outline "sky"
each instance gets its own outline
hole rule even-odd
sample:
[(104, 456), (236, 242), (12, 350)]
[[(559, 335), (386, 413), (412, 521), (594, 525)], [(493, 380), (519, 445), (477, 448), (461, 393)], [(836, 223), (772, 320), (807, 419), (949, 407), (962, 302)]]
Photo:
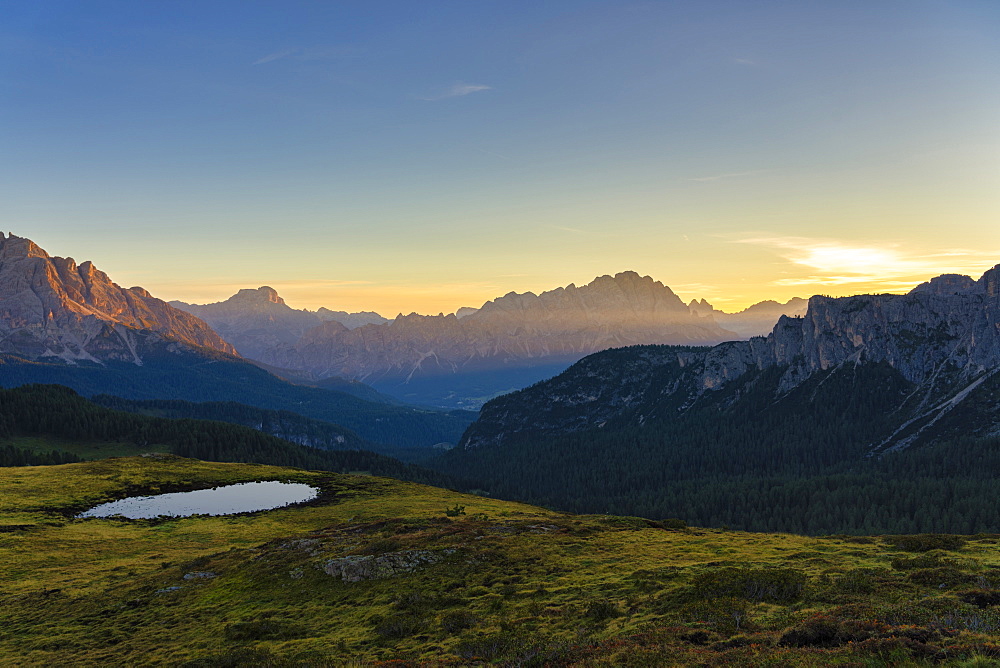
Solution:
[(631, 269), (665, 283), (685, 300), (705, 298), (727, 312), (765, 299), (903, 291), (939, 273), (980, 274), (1000, 261), (1000, 2), (986, 1), (867, 0), (793, 1), (470, 0), (299, 2), (0, 0), (0, 229), (33, 239), (51, 254), (92, 261), (122, 286), (141, 285), (160, 298), (202, 303), (222, 300), (241, 288), (271, 285), (295, 308), (435, 313), (476, 305), (511, 291), (541, 291)]

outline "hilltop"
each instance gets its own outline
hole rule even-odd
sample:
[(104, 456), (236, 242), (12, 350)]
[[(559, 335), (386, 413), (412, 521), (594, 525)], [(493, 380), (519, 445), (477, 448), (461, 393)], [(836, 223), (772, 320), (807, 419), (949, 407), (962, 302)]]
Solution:
[[(55, 466), (0, 469), (0, 488), (19, 491), (0, 497), (0, 567), (6, 575), (0, 588), (0, 662), (21, 665), (337, 665), (397, 661), (399, 665), (468, 665), (472, 664), (609, 666), (708, 665), (917, 665), (1000, 653), (995, 585), (1000, 584), (999, 536), (834, 537), (820, 538), (685, 528), (681, 523), (608, 516), (579, 516), (387, 479), (254, 465), (210, 463), (159, 455)], [(132, 494), (207, 487), (251, 480), (304, 481), (321, 489), (320, 499), (299, 506), (244, 515), (155, 520), (73, 519), (73, 515), (92, 504)]]

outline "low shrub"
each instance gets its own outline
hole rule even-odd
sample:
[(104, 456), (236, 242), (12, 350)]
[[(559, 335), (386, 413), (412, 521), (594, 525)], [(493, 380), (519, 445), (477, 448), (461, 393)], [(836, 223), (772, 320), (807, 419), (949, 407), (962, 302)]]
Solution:
[(538, 668), (571, 665), (577, 650), (565, 642), (553, 641), (511, 632), (502, 631), (491, 635), (464, 640), (457, 646), (456, 651), (459, 657), (466, 660), (489, 661), (504, 659), (503, 665), (516, 666), (523, 668)]
[(856, 642), (875, 637), (879, 631), (879, 627), (876, 623), (853, 620), (846, 621), (826, 615), (818, 614), (810, 617), (784, 632), (779, 640), (779, 645), (794, 647), (837, 647), (850, 642)]
[(457, 610), (446, 613), (441, 620), (441, 626), (444, 631), (450, 634), (454, 634), (477, 626), (480, 622), (479, 618), (472, 613), (466, 610)]
[(461, 515), (465, 515), (465, 506), (457, 504), (453, 507), (445, 508), (445, 515), (449, 517), (456, 517)]
[(716, 631), (725, 634), (733, 634), (748, 626), (750, 622), (750, 606), (746, 600), (733, 597), (723, 597), (689, 603), (681, 608), (678, 612), (681, 621), (685, 623), (707, 624)]
[(913, 571), (908, 575), (908, 579), (917, 584), (942, 588), (951, 587), (969, 583), (973, 581), (974, 577), (950, 566), (939, 566), (941, 567), (918, 569)]
[(702, 598), (729, 597), (736, 597), (756, 602), (764, 601), (782, 603), (791, 602), (800, 598), (807, 580), (805, 573), (795, 568), (743, 568), (729, 567), (703, 573), (693, 578), (692, 587), (695, 595)]
[(231, 641), (286, 640), (303, 637), (306, 635), (305, 631), (300, 625), (284, 620), (268, 618), (237, 622), (227, 625), (224, 630), (225, 639)]
[(858, 643), (854, 650), (863, 655), (873, 655), (890, 665), (910, 664), (914, 660), (927, 660), (935, 658), (938, 652), (937, 648), (906, 637), (893, 636), (886, 638), (873, 638)]
[(841, 574), (830, 586), (834, 591), (850, 595), (865, 594), (871, 593), (891, 575), (889, 570), (881, 568), (862, 568), (849, 570)]
[(289, 662), (281, 659), (266, 649), (246, 647), (239, 647), (232, 650), (199, 658), (180, 664), (184, 668), (236, 668), (250, 666), (264, 666), (276, 668), (293, 665)]
[(382, 539), (377, 539), (368, 544), (357, 551), (359, 554), (370, 555), (379, 555), (390, 552), (395, 552), (401, 550), (403, 546), (398, 540), (391, 538), (384, 538)]
[(910, 570), (932, 568), (947, 566), (955, 566), (957, 561), (939, 553), (935, 552), (920, 555), (912, 558), (900, 557), (892, 559), (890, 563), (893, 569), (900, 570)]
[(969, 605), (958, 605), (941, 615), (937, 622), (950, 629), (993, 634), (1000, 630), (1000, 611), (993, 608), (980, 609)]
[(492, 660), (500, 658), (511, 653), (525, 645), (526, 641), (518, 635), (508, 632), (500, 632), (485, 636), (464, 640), (458, 644), (456, 651), (459, 657), (463, 659)]
[(398, 594), (393, 601), (393, 605), (398, 611), (424, 612), (448, 607), (460, 604), (464, 601), (458, 597), (433, 593), (428, 594), (418, 590), (414, 590)]
[(959, 599), (966, 603), (973, 605), (979, 608), (983, 608), (1000, 605), (1000, 591), (976, 589), (963, 592), (958, 594)]
[(966, 537), (949, 534), (917, 534), (915, 535), (898, 535), (885, 537), (885, 541), (890, 545), (898, 549), (911, 552), (925, 552), (936, 549), (953, 551), (960, 549), (966, 545), (967, 541)]
[(392, 640), (407, 638), (422, 632), (428, 627), (428, 619), (422, 615), (404, 613), (390, 616), (384, 619), (375, 626), (375, 633), (383, 639)]
[(585, 615), (588, 619), (598, 622), (603, 622), (621, 616), (622, 612), (616, 604), (607, 600), (596, 600), (589, 603), (586, 610)]

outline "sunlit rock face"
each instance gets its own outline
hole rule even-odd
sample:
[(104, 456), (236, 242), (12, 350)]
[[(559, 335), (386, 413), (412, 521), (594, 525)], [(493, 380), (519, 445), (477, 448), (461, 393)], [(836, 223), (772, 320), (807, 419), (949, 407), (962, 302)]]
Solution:
[(718, 325), (713, 319), (693, 313), (669, 288), (647, 276), (628, 271), (612, 276), (603, 276), (582, 287), (569, 286), (542, 293), (511, 293), (483, 305), (479, 310), (464, 309), (461, 318), (454, 314), (433, 316), (400, 315), (390, 323), (349, 329), (329, 322), (308, 331), (293, 345), (271, 348), (259, 360), (281, 368), (306, 370), (320, 377), (337, 375), (371, 382), (390, 377), (404, 380), (419, 375), (438, 375), (512, 367), (553, 359), (572, 361), (599, 350), (636, 344), (657, 343), (709, 345), (738, 337)]
[[(1000, 264), (977, 281), (965, 276), (947, 275), (926, 282), (905, 295), (863, 295), (841, 298), (813, 296), (803, 317), (782, 316), (768, 336), (724, 343), (705, 350), (659, 348), (588, 357), (561, 375), (529, 389), (499, 398), (484, 405), (479, 421), (469, 429), (463, 444), (466, 448), (498, 443), (512, 434), (534, 430), (561, 432), (595, 428), (629, 414), (641, 422), (642, 416), (676, 414), (697, 403), (699, 398), (727, 388), (739, 394), (751, 388), (753, 373), (777, 367), (781, 375), (776, 391), (780, 396), (793, 391), (817, 373), (869, 364), (887, 364), (913, 386), (912, 399), (899, 413), (900, 430), (878, 448), (904, 447), (1000, 371)], [(984, 434), (1000, 428), (1000, 409), (982, 418)]]
[(268, 352), (276, 347), (293, 345), (310, 329), (328, 321), (342, 322), (349, 327), (388, 322), (385, 318), (374, 312), (349, 313), (322, 308), (315, 312), (294, 309), (288, 306), (272, 287), (263, 286), (256, 289), (242, 289), (225, 301), (205, 305), (189, 304), (177, 301), (171, 302), (173, 306), (201, 318), (226, 340), (232, 343), (241, 354), (252, 359), (261, 360), (268, 356)]
[(784, 319), (767, 340), (767, 351), (762, 353), (760, 364), (786, 364), (799, 367), (807, 373), (849, 362), (887, 362), (911, 382), (920, 383), (947, 368), (974, 375), (1000, 366), (1000, 304), (995, 289), (1000, 265), (986, 272), (978, 282), (964, 276), (946, 275), (919, 286), (906, 295), (864, 295), (838, 299), (817, 296), (810, 298), (808, 313), (802, 319)]
[(138, 287), (123, 289), (88, 261), (79, 265), (71, 258), (52, 257), (29, 239), (0, 234), (0, 352), (11, 353), (32, 359), (57, 357), (69, 361), (86, 360), (98, 362), (113, 360), (142, 363), (143, 352), (149, 345), (162, 343), (206, 348), (235, 355), (235, 349), (198, 318), (174, 308)]
[(787, 365), (789, 369), (784, 387), (791, 387), (815, 371), (828, 369), (849, 362), (887, 362), (911, 382), (920, 383), (946, 368), (973, 375), (1000, 366), (1000, 300), (997, 296), (997, 266), (977, 281), (965, 276), (945, 275), (918, 286), (905, 295), (864, 295), (842, 298), (810, 297), (807, 314), (799, 318), (782, 317), (767, 338), (754, 338), (734, 348), (718, 347), (707, 354), (702, 386), (707, 389), (718, 387), (751, 368), (761, 369), (774, 365)]

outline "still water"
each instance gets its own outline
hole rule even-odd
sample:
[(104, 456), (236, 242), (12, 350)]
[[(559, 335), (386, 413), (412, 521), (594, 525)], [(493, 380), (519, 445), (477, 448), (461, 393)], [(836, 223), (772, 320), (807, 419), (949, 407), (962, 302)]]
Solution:
[(76, 517), (103, 517), (120, 516), (132, 519), (144, 519), (162, 516), (184, 517), (197, 514), (220, 515), (268, 510), (313, 499), (319, 494), (317, 489), (306, 484), (269, 481), (246, 483), (193, 491), (127, 498), (99, 505), (80, 514)]

